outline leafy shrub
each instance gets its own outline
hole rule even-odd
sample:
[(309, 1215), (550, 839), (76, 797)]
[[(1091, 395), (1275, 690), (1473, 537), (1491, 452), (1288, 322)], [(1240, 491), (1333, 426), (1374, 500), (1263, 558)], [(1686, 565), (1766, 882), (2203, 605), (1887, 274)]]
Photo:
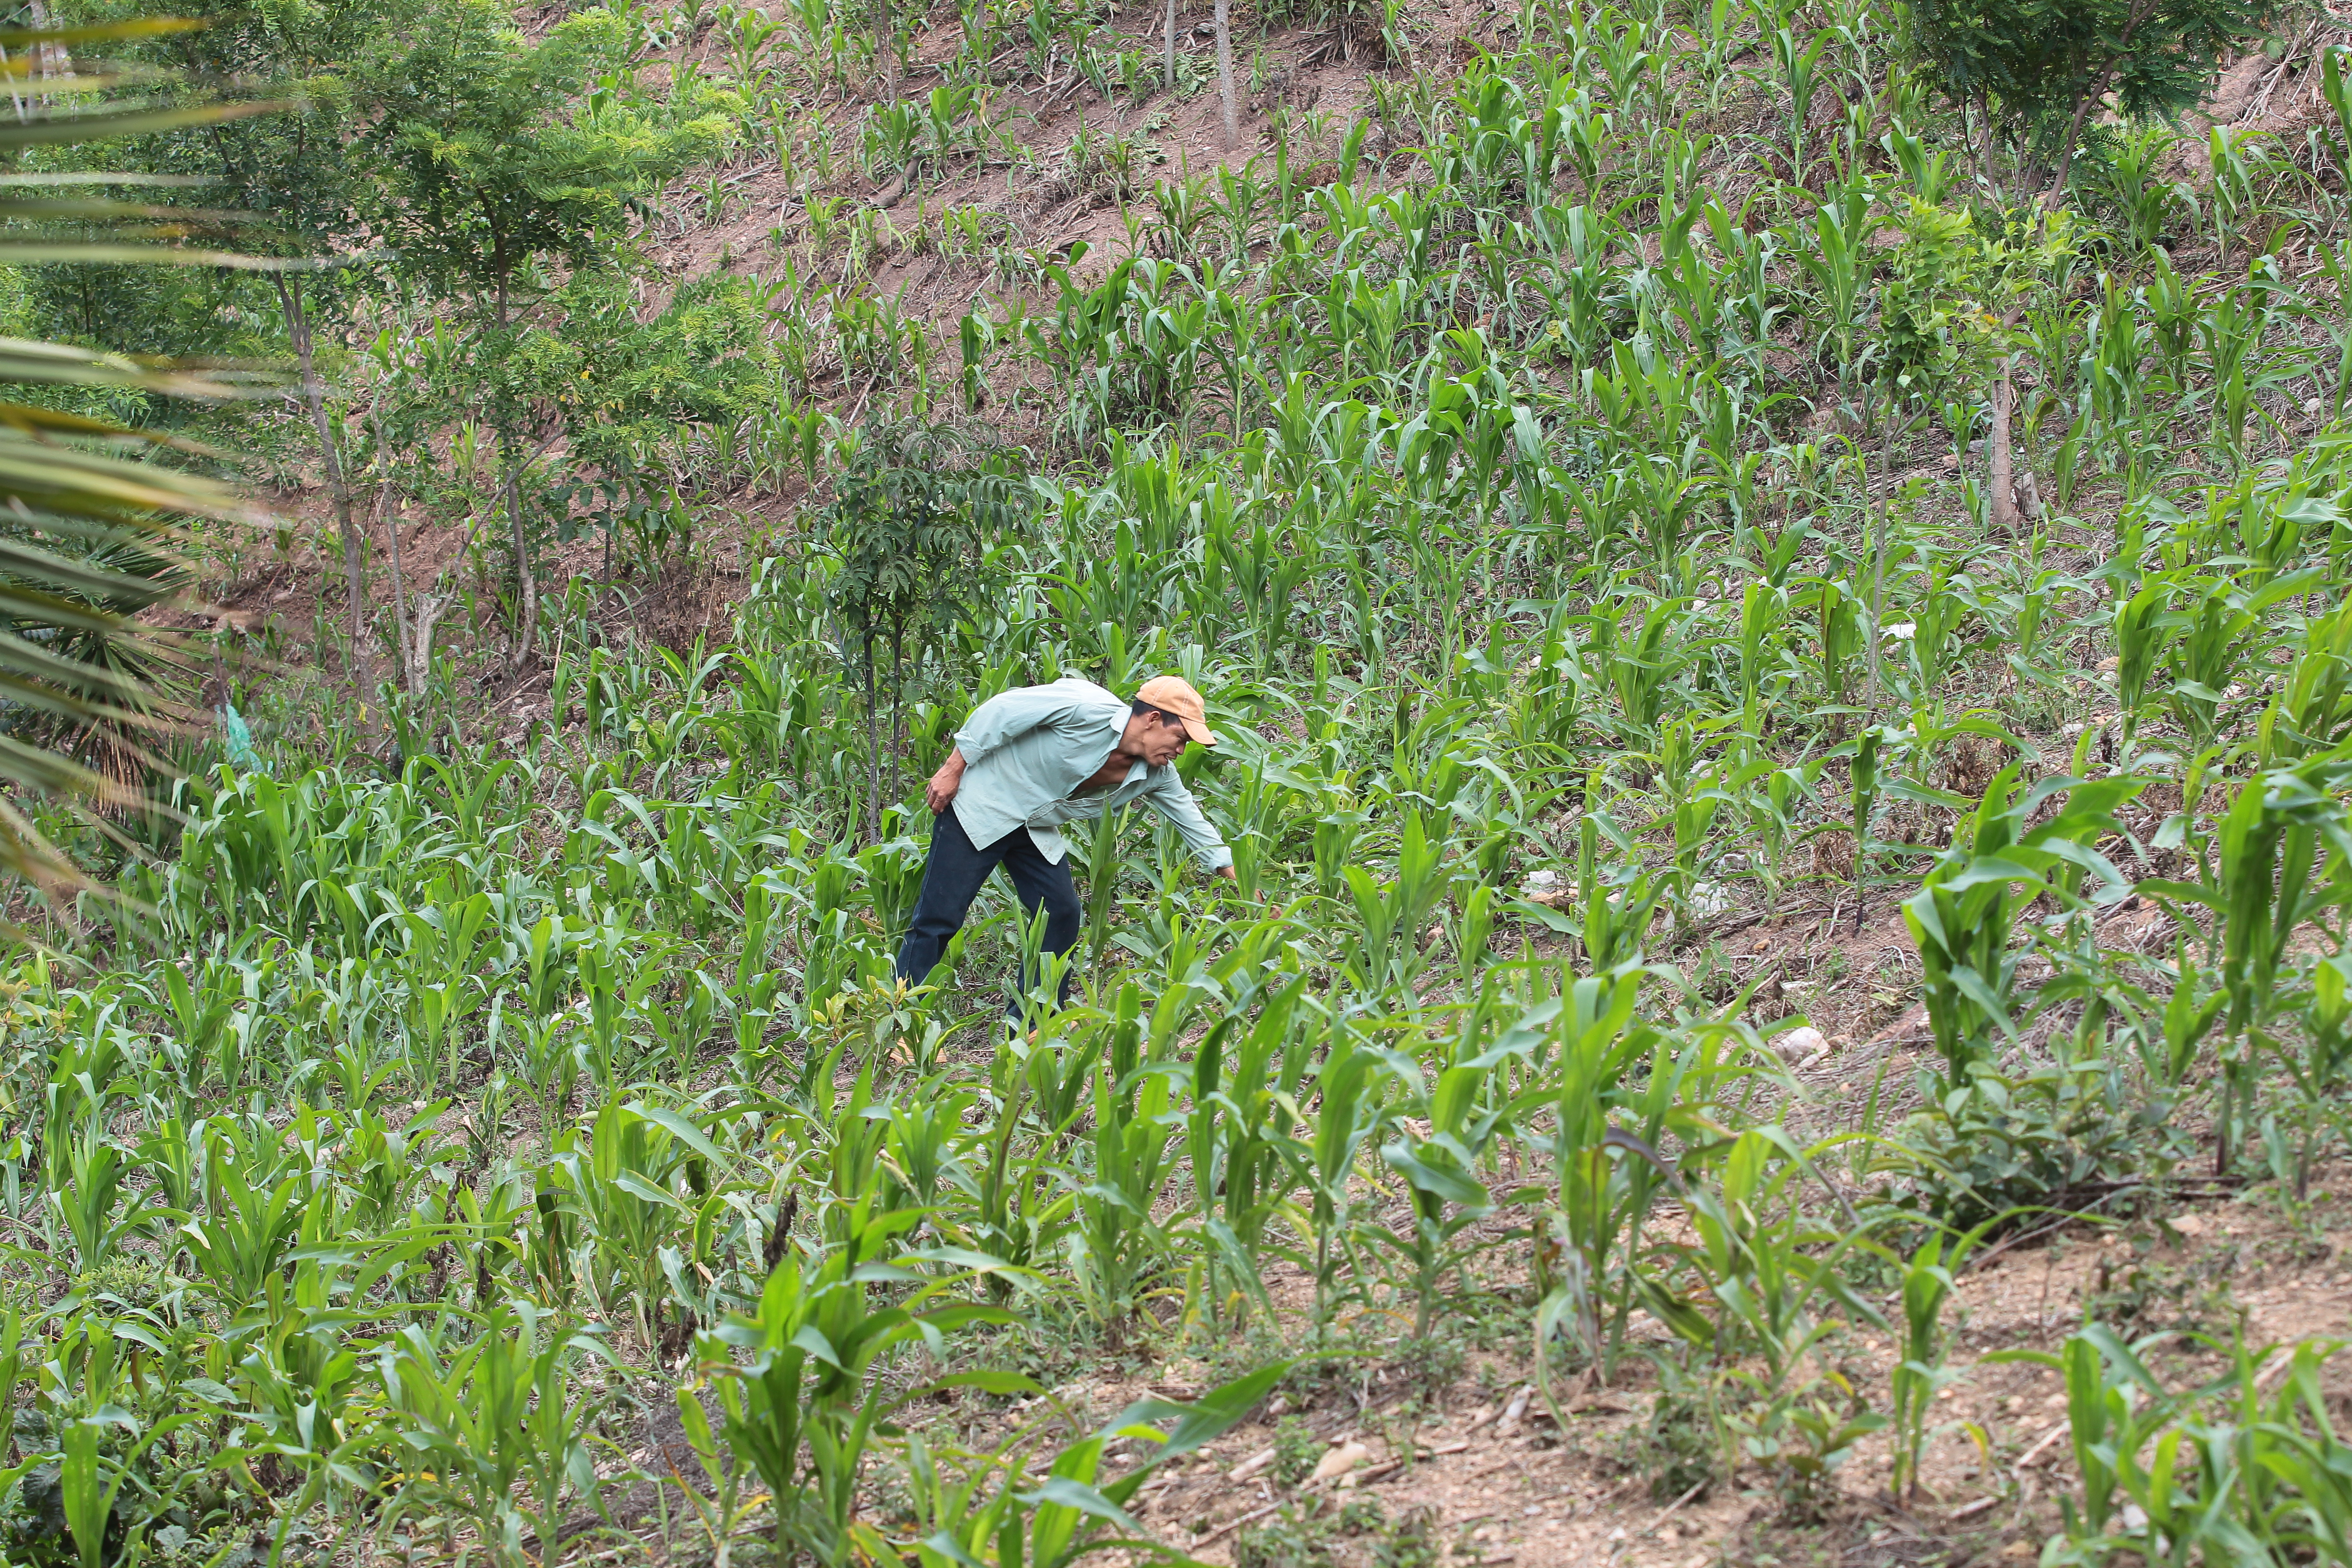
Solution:
[(2127, 1106), (2113, 1100), (2105, 1069), (2079, 1070), (2051, 1064), (2011, 1078), (1982, 1063), (1973, 1066), (1968, 1085), (1948, 1090), (1899, 1124), (1893, 1135), (1905, 1166), (1888, 1184), (1887, 1194), (1898, 1206), (1964, 1230), (2020, 1208), (2079, 1206), (2105, 1198), (2118, 1188), (2163, 1177), (2189, 1153), (2185, 1136), (2173, 1122), (2169, 1099), (2150, 1099)]

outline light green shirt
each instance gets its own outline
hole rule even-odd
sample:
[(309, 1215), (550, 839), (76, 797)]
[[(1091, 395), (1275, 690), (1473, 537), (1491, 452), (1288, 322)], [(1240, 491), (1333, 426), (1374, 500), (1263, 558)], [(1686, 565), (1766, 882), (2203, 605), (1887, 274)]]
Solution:
[(1101, 767), (1116, 748), (1132, 710), (1129, 702), (1093, 682), (1069, 678), (1045, 685), (1010, 689), (979, 705), (955, 737), (968, 767), (951, 807), (974, 846), (984, 847), (1019, 827), (1027, 827), (1034, 843), (1050, 863), (1059, 863), (1067, 848), (1059, 828), (1065, 823), (1097, 820), (1106, 813), (1141, 800), (1166, 819), (1210, 869), (1230, 866), (1232, 853), (1202, 814), (1173, 765), (1153, 767), (1138, 761), (1113, 788), (1077, 798), (1073, 793)]

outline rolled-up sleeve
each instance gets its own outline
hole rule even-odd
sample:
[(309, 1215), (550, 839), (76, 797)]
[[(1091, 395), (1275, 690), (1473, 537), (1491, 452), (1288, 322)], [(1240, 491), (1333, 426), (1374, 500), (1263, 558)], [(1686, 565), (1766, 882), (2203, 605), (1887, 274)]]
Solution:
[(1212, 871), (1232, 866), (1233, 854), (1214, 826), (1209, 822), (1173, 766), (1155, 769), (1141, 796), (1182, 837), (1198, 858)]

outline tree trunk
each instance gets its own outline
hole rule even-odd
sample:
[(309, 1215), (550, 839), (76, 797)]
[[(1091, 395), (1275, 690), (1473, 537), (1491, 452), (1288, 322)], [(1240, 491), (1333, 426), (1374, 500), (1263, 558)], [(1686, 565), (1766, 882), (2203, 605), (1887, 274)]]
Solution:
[[(519, 447), (503, 407), (494, 420), (501, 461), (510, 531), (510, 546), (520, 597), (519, 621), (509, 656), (509, 672), (520, 670), (535, 645), (538, 603), (520, 496)], [(512, 321), (504, 234), (493, 220), (491, 256), (497, 281), (494, 300), (498, 329), (504, 334)], [(465, 551), (462, 547), (457, 561), (462, 562)]]
[(512, 553), (519, 584), (520, 604), (519, 622), (509, 660), (509, 669), (520, 670), (534, 649), (538, 611), (538, 599), (522, 508), (519, 455), (514, 442), (502, 433), (501, 441)]
[(416, 602), (415, 623), (410, 641), (409, 689), (412, 695), (422, 694), (429, 679), (436, 622), (452, 601), (454, 595), (420, 594)]
[(869, 785), (867, 810), (869, 842), (879, 841), (880, 748), (877, 718), (873, 641), (869, 631), (861, 636), (860, 643), (866, 710), (866, 728), (869, 750)]
[[(1869, 627), (1869, 642), (1873, 708), (1884, 689), (1882, 637), (1880, 632), (1885, 599), (1885, 574), (1893, 498), (1892, 493), (1880, 497), (1874, 507), (1872, 594)], [(1881, 479), (1891, 479), (1895, 421), (1891, 418), (1882, 445)], [(1868, 473), (1864, 458), (1864, 496), (1869, 494)], [(1863, 448), (1857, 444), (1855, 449), (1859, 458)]]
[(1163, 40), (1163, 72), (1165, 87), (1172, 90), (1176, 80), (1176, 31), (1178, 17), (1177, 0), (1167, 0)]
[(282, 316), (299, 366), (302, 396), (320, 442), (324, 471), (341, 540), (350, 610), (348, 667), (357, 696), (364, 701), (368, 688), (366, 678), (369, 661), (362, 648), (368, 603), (362, 541), (353, 517), (352, 502), (337, 445), (323, 405), (323, 388), (316, 371), (313, 337), (299, 289), (283, 272), (275, 276)]
[(892, 678), (890, 798), (895, 803), (902, 797), (901, 756), (903, 745), (903, 642), (904, 629), (902, 626), (894, 627), (892, 642), (893, 663)]
[(1224, 147), (1229, 153), (1238, 144), (1239, 132), (1229, 20), (1230, 0), (1214, 0), (1214, 29), (1220, 87), (1223, 107)]
[(378, 458), (383, 467), (377, 512), (378, 521), (387, 528), (395, 612), (395, 645), (403, 687), (413, 695), (415, 688), (411, 673), (413, 663), (399, 519), (394, 514), (392, 471), (378, 410), (373, 416)]
[(1991, 529), (1998, 533), (2014, 534), (2019, 531), (2020, 514), (2015, 501), (2011, 429), (2014, 395), (2011, 363), (2005, 355), (1993, 391), (1991, 426), (1987, 440), (1989, 462), (1990, 519)]

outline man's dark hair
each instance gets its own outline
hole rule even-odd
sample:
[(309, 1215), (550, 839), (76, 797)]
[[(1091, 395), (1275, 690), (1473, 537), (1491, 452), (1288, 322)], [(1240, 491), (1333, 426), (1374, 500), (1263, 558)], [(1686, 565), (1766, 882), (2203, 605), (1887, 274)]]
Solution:
[(1181, 716), (1138, 699), (1131, 702), (1131, 717), (1139, 717), (1147, 715), (1157, 715), (1165, 725), (1181, 725), (1183, 721)]

